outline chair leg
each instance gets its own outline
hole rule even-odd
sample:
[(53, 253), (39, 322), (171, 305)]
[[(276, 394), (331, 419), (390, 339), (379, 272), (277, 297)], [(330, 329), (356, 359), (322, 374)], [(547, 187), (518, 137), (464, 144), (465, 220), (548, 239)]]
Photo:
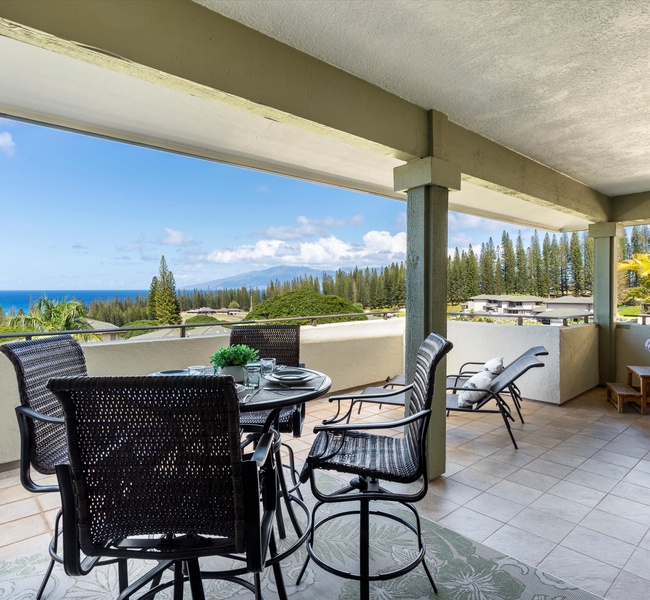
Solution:
[(518, 449), (518, 447), (511, 429), (510, 424), (508, 421), (509, 418), (512, 419), (512, 416), (507, 413), (503, 406), (499, 402), (499, 406), (501, 414), (515, 449)]
[(40, 600), (41, 599), (48, 581), (53, 569), (55, 563), (54, 559), (50, 559), (48, 567), (41, 583), (41, 585), (36, 595), (36, 600)]
[[(279, 562), (275, 562), (272, 567), (277, 588), (280, 600), (287, 600), (287, 594), (285, 585), (281, 566)], [(271, 536), (269, 542), (269, 549), (271, 557), (277, 556), (277, 547), (274, 534), (271, 531)], [(256, 589), (256, 599), (258, 596), (258, 592), (261, 598), (261, 589), (256, 579), (255, 585)]]
[(369, 529), (369, 500), (360, 499), (360, 509), (359, 513), (360, 523), (360, 546), (359, 550), (360, 562), (360, 598), (363, 600), (368, 600), (370, 595), (369, 574), (370, 550), (369, 546), (370, 542)]
[(205, 596), (199, 562), (198, 558), (187, 559), (187, 566), (191, 592), (193, 600), (205, 600)]

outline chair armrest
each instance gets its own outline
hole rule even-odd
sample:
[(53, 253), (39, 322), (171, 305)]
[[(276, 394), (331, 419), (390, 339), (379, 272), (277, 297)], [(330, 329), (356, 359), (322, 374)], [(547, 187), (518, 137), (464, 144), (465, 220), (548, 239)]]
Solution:
[(465, 368), (466, 366), (475, 365), (484, 365), (485, 361), (480, 362), (478, 361), (469, 361), (464, 363), (463, 363), (460, 368), (460, 373), (464, 373), (465, 372)]
[(379, 429), (386, 429), (403, 426), (418, 420), (430, 414), (432, 409), (428, 409), (413, 414), (401, 419), (395, 421), (376, 423), (347, 423), (327, 424), (314, 427), (314, 433), (323, 432), (331, 431), (357, 431)]
[(329, 400), (330, 402), (343, 400), (370, 401), (375, 398), (379, 399), (397, 395), (412, 389), (413, 383), (395, 390), (385, 389), (387, 391), (370, 394), (346, 394), (330, 396)]
[(64, 419), (61, 417), (55, 417), (49, 416), (39, 412), (27, 407), (22, 406), (18, 406), (14, 408), (18, 416), (22, 416), (36, 420), (52, 423), (59, 423), (64, 424)]
[(262, 435), (250, 459), (252, 461), (256, 463), (258, 467), (261, 467), (266, 461), (270, 452), (272, 452), (274, 438), (273, 434), (269, 432)]

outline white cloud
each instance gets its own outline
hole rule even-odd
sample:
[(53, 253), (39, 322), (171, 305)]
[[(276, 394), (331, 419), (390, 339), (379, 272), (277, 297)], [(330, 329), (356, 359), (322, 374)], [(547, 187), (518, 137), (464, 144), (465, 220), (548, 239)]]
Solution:
[(0, 132), (0, 151), (8, 157), (15, 155), (16, 145), (10, 133), (6, 132)]
[(163, 237), (161, 237), (159, 241), (163, 244), (168, 245), (178, 246), (189, 245), (195, 243), (194, 238), (180, 231), (169, 228), (165, 228), (165, 233)]
[(343, 228), (361, 225), (364, 221), (363, 215), (356, 215), (348, 219), (335, 219), (331, 216), (324, 219), (310, 219), (304, 216), (297, 217), (298, 226), (269, 227), (262, 235), (272, 238), (284, 240), (290, 240), (310, 237), (325, 236), (331, 229), (338, 228)]
[(145, 236), (141, 233), (135, 241), (122, 245), (115, 247), (120, 252), (131, 252), (135, 251), (142, 250), (145, 242)]
[(223, 264), (246, 264), (250, 267), (261, 268), (280, 264), (332, 268), (340, 266), (378, 266), (392, 262), (404, 260), (406, 248), (406, 235), (403, 231), (394, 236), (382, 231), (370, 231), (363, 236), (363, 243), (357, 244), (345, 242), (334, 236), (320, 237), (317, 241), (296, 242), (279, 239), (263, 239), (252, 245), (244, 245), (234, 248), (213, 251), (207, 256), (207, 261)]

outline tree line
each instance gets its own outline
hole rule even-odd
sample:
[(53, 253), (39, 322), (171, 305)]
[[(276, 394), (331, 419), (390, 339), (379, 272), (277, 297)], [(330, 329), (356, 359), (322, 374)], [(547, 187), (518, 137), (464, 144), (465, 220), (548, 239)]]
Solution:
[[(458, 304), (480, 294), (532, 295), (542, 297), (556, 297), (565, 295), (584, 296), (593, 294), (594, 245), (585, 232), (540, 235), (536, 230), (526, 248), (520, 232), (514, 241), (504, 229), (498, 246), (491, 237), (476, 253), (471, 245), (465, 250), (455, 249), (448, 259), (447, 301), (451, 304)], [(205, 307), (218, 309), (236, 306), (248, 311), (264, 300), (287, 292), (308, 289), (327, 295), (337, 295), (366, 309), (397, 308), (406, 306), (406, 269), (403, 261), (379, 268), (355, 268), (349, 271), (338, 269), (333, 276), (324, 272), (320, 278), (311, 276), (294, 278), (290, 281), (272, 281), (263, 289), (245, 287), (214, 290), (176, 290), (173, 274), (168, 268), (163, 255), (158, 275), (153, 278), (148, 296), (134, 298), (99, 300), (92, 303), (88, 313), (90, 317), (120, 326), (136, 321), (151, 320), (159, 323), (172, 324), (180, 322), (180, 312)], [(624, 237), (620, 238), (619, 260), (650, 252), (650, 227), (642, 225), (624, 229)], [(639, 274), (628, 271), (619, 273), (619, 300), (623, 301), (629, 289), (638, 285)]]
[[(503, 231), (500, 245), (496, 245), (491, 237), (476, 254), (471, 244), (467, 250), (459, 251), (457, 247), (448, 259), (448, 303), (459, 304), (476, 295), (532, 295), (542, 297), (557, 297), (565, 295), (584, 296), (593, 295), (594, 259), (594, 241), (584, 232), (556, 234), (545, 233), (541, 239), (537, 231), (533, 232), (529, 245), (525, 247), (520, 232), (514, 242), (507, 232)], [(628, 259), (635, 253), (650, 253), (650, 230), (647, 225), (624, 228), (624, 236), (620, 238), (619, 260)], [(630, 287), (638, 285), (638, 274), (631, 272), (620, 272), (618, 292), (620, 302), (625, 298)]]

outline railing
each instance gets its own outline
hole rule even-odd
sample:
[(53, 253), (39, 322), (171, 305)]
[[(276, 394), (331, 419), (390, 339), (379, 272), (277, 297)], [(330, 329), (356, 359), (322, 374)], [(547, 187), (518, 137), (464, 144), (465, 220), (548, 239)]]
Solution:
[(234, 325), (240, 325), (272, 323), (303, 321), (309, 322), (313, 326), (317, 326), (318, 321), (324, 319), (366, 316), (380, 316), (385, 320), (396, 315), (396, 311), (375, 311), (369, 312), (299, 317), (292, 317), (269, 319), (232, 321), (219, 321), (200, 323), (148, 326), (141, 326), (129, 328), (121, 328), (78, 330), (31, 332), (20, 332), (0, 334), (0, 340), (6, 339), (23, 338), (29, 340), (34, 337), (51, 336), (65, 334), (72, 334), (77, 335), (88, 334), (92, 335), (105, 333), (116, 334), (154, 330), (180, 330), (179, 337), (183, 338), (187, 337), (187, 330), (196, 328), (217, 326), (230, 327)]
[(516, 320), (518, 326), (523, 326), (525, 321), (549, 322), (554, 321), (562, 321), (563, 326), (568, 326), (570, 321), (581, 321), (588, 324), (591, 318), (592, 322), (594, 315), (591, 313), (579, 313), (571, 315), (555, 316), (533, 315), (513, 315), (504, 313), (486, 312), (447, 312), (448, 317), (461, 317), (469, 320), (482, 319)]

